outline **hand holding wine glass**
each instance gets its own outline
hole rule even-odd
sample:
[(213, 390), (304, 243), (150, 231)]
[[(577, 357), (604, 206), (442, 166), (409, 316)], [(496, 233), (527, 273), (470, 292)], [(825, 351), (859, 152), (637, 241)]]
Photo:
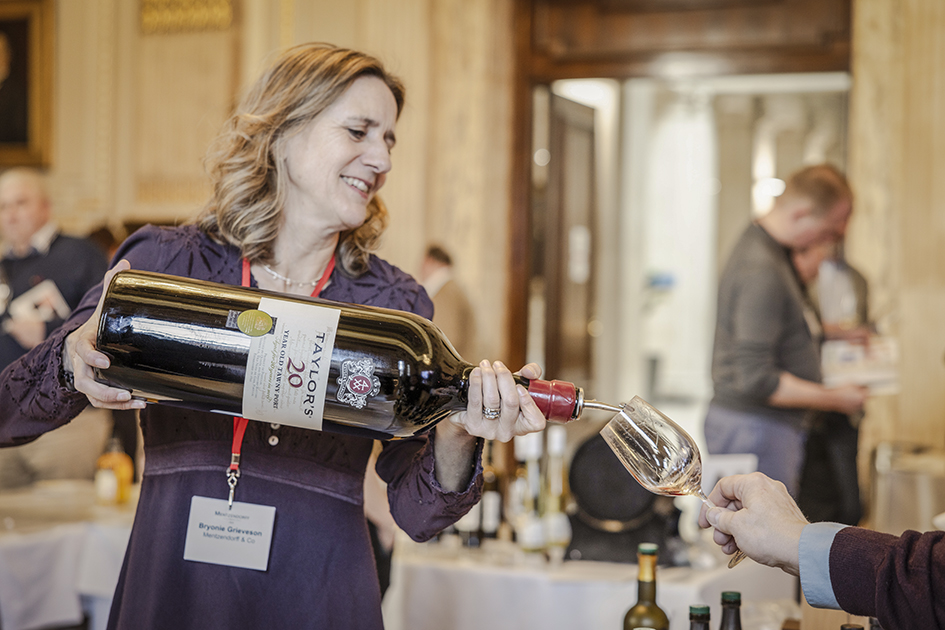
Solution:
[(792, 575), (798, 575), (798, 549), (801, 533), (808, 522), (782, 483), (756, 472), (748, 475), (735, 475), (722, 478), (708, 496), (717, 507), (713, 508), (705, 503), (700, 514), (699, 525), (704, 528), (715, 527), (713, 539), (728, 554), (740, 548), (758, 563), (779, 568)]
[[(671, 496), (689, 495), (698, 497), (708, 506), (715, 507), (701, 489), (701, 455), (695, 442), (687, 432), (669, 418), (637, 396), (628, 403), (614, 409), (619, 413), (601, 430), (601, 435), (627, 469), (642, 486), (656, 494)], [(746, 556), (739, 551), (729, 562), (729, 568), (736, 566)]]

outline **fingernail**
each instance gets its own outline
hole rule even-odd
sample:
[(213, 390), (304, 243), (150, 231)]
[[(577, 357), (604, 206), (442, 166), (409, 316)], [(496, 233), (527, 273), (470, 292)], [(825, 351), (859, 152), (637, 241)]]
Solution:
[(131, 399), (131, 395), (130, 392), (125, 391), (121, 391), (116, 397), (117, 401), (122, 402), (127, 401)]
[(515, 386), (520, 397), (525, 397), (529, 396), (528, 392), (525, 388), (525, 387), (520, 384), (519, 384)]
[(480, 367), (486, 368), (490, 367), (490, 364), (488, 360), (482, 360), (480, 363)]
[(504, 364), (500, 361), (496, 361), (494, 365), (497, 369), (501, 368), (505, 368)]

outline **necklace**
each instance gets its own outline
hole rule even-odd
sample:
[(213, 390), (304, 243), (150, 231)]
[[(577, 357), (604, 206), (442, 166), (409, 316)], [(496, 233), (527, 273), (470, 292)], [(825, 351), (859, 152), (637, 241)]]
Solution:
[[(332, 256), (321, 278), (315, 281), (295, 281), (276, 272), (267, 265), (260, 263), (263, 268), (276, 279), (282, 281), (289, 287), (294, 285), (302, 287), (306, 286), (310, 286), (314, 287), (313, 296), (319, 294), (321, 290), (327, 283), (331, 275), (335, 265), (335, 260)], [(243, 265), (244, 267), (244, 274), (248, 279), (249, 267), (249, 261), (244, 259)]]
[(271, 275), (276, 279), (282, 281), (288, 286), (310, 286), (314, 287), (318, 285), (319, 280), (311, 281), (296, 281), (280, 274), (267, 265), (263, 264), (261, 266)]

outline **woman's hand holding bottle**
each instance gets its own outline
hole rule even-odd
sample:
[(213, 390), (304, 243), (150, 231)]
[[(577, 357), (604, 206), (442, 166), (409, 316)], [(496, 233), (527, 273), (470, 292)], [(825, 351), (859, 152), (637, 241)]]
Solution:
[[(467, 410), (451, 415), (444, 424), (453, 429), (462, 428), (468, 435), (507, 443), (516, 436), (543, 430), (547, 421), (525, 388), (515, 382), (512, 372), (501, 362), (490, 362), (485, 359), (470, 373)], [(538, 379), (541, 375), (541, 368), (532, 362), (523, 367), (517, 374), (529, 379)]]
[(96, 337), (105, 291), (112, 279), (118, 272), (130, 269), (130, 264), (125, 260), (121, 260), (104, 275), (102, 296), (95, 311), (87, 321), (66, 337), (62, 352), (63, 366), (66, 372), (72, 373), (75, 389), (85, 394), (94, 407), (114, 409), (142, 409), (146, 404), (143, 400), (132, 399), (130, 392), (124, 389), (109, 387), (99, 383), (94, 378), (93, 367), (107, 368), (109, 364), (108, 358), (96, 349)]

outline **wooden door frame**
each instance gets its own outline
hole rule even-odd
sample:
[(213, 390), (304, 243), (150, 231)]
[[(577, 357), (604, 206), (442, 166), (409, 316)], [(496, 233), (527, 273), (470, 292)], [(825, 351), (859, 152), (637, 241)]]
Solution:
[[(506, 360), (516, 367), (524, 364), (526, 355), (528, 292), (530, 269), (530, 214), (532, 127), (532, 90), (537, 85), (549, 85), (555, 80), (581, 78), (610, 78), (620, 80), (638, 77), (699, 76), (801, 72), (850, 71), (850, 28), (834, 33), (819, 45), (786, 46), (781, 42), (766, 46), (724, 48), (713, 44), (686, 50), (652, 50), (602, 51), (598, 54), (572, 53), (547, 46), (539, 47), (535, 42), (535, 11), (582, 11), (585, 18), (588, 12), (610, 10), (616, 3), (612, 0), (513, 0), (513, 55), (511, 174), (509, 226), (509, 278), (507, 293)], [(830, 0), (841, 13), (845, 10), (848, 24), (852, 24), (852, 0)], [(679, 20), (685, 21), (685, 10), (679, 10)], [(784, 5), (804, 0), (787, 0)]]

